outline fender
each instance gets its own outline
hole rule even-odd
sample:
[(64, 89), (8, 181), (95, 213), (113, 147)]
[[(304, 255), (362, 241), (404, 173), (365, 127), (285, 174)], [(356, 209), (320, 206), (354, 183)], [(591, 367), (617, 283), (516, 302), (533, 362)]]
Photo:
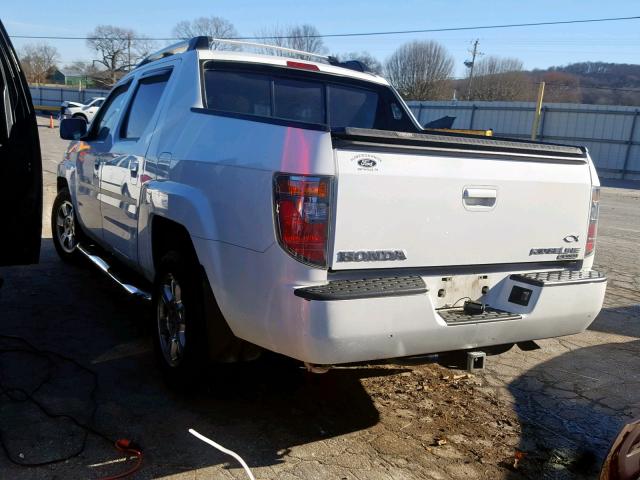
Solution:
[(206, 198), (200, 190), (189, 186), (172, 181), (151, 181), (143, 187), (141, 194), (138, 227), (138, 244), (139, 264), (148, 279), (152, 279), (154, 274), (152, 239), (151, 225), (153, 217), (157, 215), (173, 221), (185, 227), (191, 236), (202, 238), (213, 239), (217, 238), (217, 228), (211, 208)]
[[(222, 242), (253, 251), (263, 252), (275, 242), (271, 215), (265, 220), (259, 234), (255, 228), (252, 235), (248, 235), (249, 227), (247, 219), (258, 213), (256, 207), (251, 211), (247, 211), (249, 207), (240, 200), (235, 200), (231, 206), (220, 199), (226, 198), (224, 190), (236, 182), (224, 175), (224, 180), (220, 182), (211, 182), (211, 192), (171, 180), (151, 181), (142, 189), (138, 228), (140, 266), (147, 276), (153, 276), (153, 271), (151, 222), (154, 216), (158, 215), (182, 225), (187, 230), (191, 237)], [(270, 198), (266, 201), (270, 204)], [(269, 229), (265, 228), (268, 223)]]

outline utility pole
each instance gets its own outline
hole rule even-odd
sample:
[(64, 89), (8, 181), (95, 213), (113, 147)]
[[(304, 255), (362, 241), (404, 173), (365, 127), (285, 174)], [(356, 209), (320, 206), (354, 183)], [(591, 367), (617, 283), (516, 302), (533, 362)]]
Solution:
[(127, 42), (128, 58), (128, 62), (127, 71), (131, 71), (131, 34), (128, 34), (127, 37)]
[(470, 100), (471, 95), (474, 70), (476, 57), (483, 54), (478, 51), (479, 39), (476, 39), (473, 44), (473, 48), (471, 51), (472, 57), (471, 61), (465, 61), (464, 63), (470, 70), (469, 74), (469, 78), (467, 90), (467, 100)]
[(540, 82), (539, 86), (534, 116), (532, 127), (531, 136), (531, 140), (536, 140), (538, 132), (539, 125), (544, 94), (545, 82)]

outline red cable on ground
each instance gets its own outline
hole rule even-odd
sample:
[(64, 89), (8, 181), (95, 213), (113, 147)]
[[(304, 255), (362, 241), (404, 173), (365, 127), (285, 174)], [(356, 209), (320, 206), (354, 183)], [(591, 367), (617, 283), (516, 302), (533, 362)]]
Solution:
[(115, 480), (124, 478), (138, 471), (141, 466), (143, 458), (143, 454), (141, 449), (128, 439), (120, 439), (115, 442), (115, 448), (119, 451), (129, 455), (126, 456), (136, 456), (136, 463), (129, 469), (121, 473), (101, 478), (98, 480)]

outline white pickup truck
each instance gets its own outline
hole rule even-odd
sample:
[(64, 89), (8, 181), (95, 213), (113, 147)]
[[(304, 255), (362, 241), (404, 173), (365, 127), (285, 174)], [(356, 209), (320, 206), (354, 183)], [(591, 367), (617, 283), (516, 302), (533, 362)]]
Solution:
[(91, 98), (89, 103), (85, 105), (77, 102), (67, 101), (62, 103), (59, 115), (59, 120), (70, 117), (75, 118), (83, 118), (88, 124), (92, 121), (95, 115), (104, 102), (105, 98), (101, 97)]
[[(201, 36), (153, 55), (115, 85), (89, 129), (79, 118), (62, 121), (61, 137), (72, 140), (58, 169), (58, 195), (51, 215), (55, 246), (64, 259), (87, 256), (131, 293), (153, 300), (157, 353), (163, 368), (173, 379), (191, 375), (209, 360), (241, 358), (257, 346), (318, 366), (499, 346), (582, 332), (602, 309), (606, 278), (592, 269), (598, 214), (599, 180), (585, 148), (422, 130), (402, 100), (383, 78), (364, 71), (358, 63), (341, 64), (330, 58), (316, 61), (209, 49), (209, 39)], [(127, 281), (114, 265), (136, 272)]]

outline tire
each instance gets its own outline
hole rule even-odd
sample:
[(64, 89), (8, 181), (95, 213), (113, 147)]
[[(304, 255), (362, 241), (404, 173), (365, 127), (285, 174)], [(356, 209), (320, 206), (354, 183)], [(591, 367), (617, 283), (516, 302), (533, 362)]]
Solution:
[(163, 255), (157, 268), (153, 292), (153, 332), (156, 357), (168, 383), (176, 387), (189, 385), (199, 378), (207, 363), (207, 348), (205, 324), (205, 295), (198, 262), (193, 255), (174, 250), (170, 250)]
[(188, 387), (205, 378), (205, 373), (212, 372), (211, 364), (231, 363), (254, 360), (260, 356), (261, 349), (234, 336), (220, 310), (207, 279), (192, 248), (184, 248), (180, 250), (170, 250), (162, 256), (157, 268), (153, 292), (153, 333), (156, 358), (170, 387)]
[(51, 228), (54, 246), (58, 254), (63, 261), (74, 263), (78, 263), (82, 258), (77, 246), (83, 238), (82, 232), (78, 223), (74, 208), (68, 188), (63, 188), (58, 193), (53, 204), (51, 218)]
[(71, 117), (74, 118), (79, 118), (84, 119), (88, 124), (88, 118), (83, 114), (75, 114)]

